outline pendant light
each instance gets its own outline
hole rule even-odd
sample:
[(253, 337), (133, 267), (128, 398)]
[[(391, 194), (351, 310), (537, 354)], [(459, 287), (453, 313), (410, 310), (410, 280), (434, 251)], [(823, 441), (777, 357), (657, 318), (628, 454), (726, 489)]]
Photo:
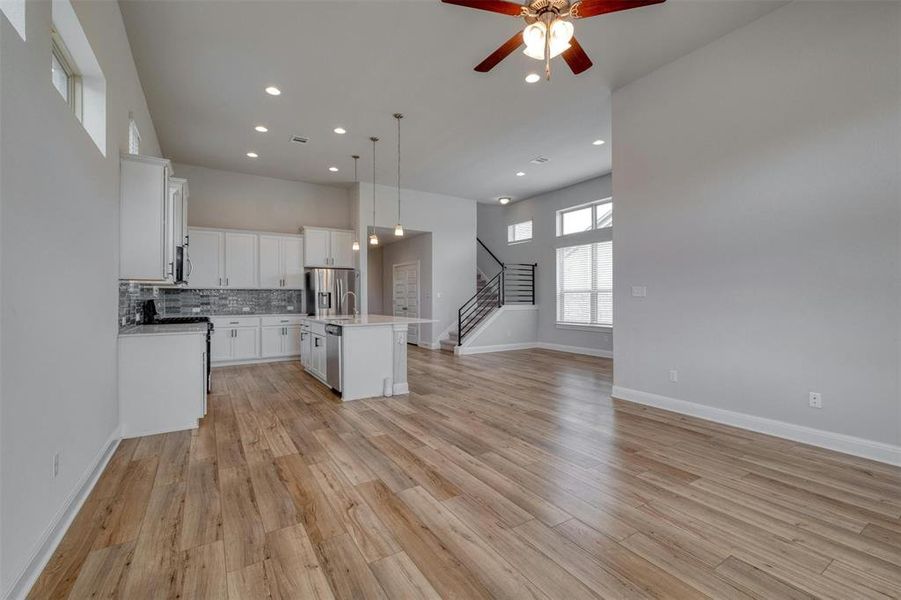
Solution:
[[(354, 182), (357, 183), (358, 181), (358, 170), (357, 172), (358, 161), (360, 157), (359, 155), (352, 155), (354, 162)], [(360, 251), (360, 244), (355, 233), (353, 244), (352, 242), (352, 251)]]
[(397, 204), (398, 214), (397, 223), (393, 234), (398, 237), (402, 237), (404, 233), (403, 227), (401, 223), (400, 213), (401, 207), (401, 191), (400, 182), (401, 158), (400, 123), (403, 116), (401, 113), (393, 113), (397, 123)]
[(376, 194), (376, 190), (375, 186), (376, 176), (375, 158), (376, 150), (376, 144), (380, 139), (376, 137), (370, 137), (373, 146), (372, 163), (373, 172), (372, 185), (372, 201), (373, 207), (372, 228), (369, 237), (369, 245), (376, 246), (379, 244), (379, 240), (375, 230)]

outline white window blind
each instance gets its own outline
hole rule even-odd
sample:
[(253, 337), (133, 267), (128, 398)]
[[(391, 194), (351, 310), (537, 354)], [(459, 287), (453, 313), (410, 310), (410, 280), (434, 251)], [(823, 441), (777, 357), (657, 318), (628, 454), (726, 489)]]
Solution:
[(530, 220), (514, 224), (508, 225), (508, 243), (514, 243), (532, 240), (532, 220)]
[(557, 322), (561, 324), (612, 326), (613, 322), (612, 294), (613, 290), (612, 265), (612, 241), (606, 241), (557, 249)]

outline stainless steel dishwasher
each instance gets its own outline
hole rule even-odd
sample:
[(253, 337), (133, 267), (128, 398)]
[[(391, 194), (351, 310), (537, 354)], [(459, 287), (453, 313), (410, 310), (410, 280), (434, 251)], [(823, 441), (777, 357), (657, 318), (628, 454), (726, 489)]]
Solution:
[(339, 392), (342, 391), (342, 336), (342, 328), (340, 325), (328, 324), (325, 327), (326, 339), (326, 377), (328, 385), (333, 389)]

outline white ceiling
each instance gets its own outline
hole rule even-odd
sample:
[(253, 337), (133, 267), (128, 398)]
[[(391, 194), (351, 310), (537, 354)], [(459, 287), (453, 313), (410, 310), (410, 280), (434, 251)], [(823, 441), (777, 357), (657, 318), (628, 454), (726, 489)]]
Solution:
[[(396, 174), (396, 141), (394, 112), (402, 112), (402, 187), (489, 201), (506, 194), (519, 200), (611, 171), (609, 92), (763, 15), (784, 3), (767, 0), (669, 0), (665, 4), (577, 21), (576, 34), (595, 66), (576, 78), (560, 59), (554, 60), (552, 81), (527, 84), (522, 80), (528, 72), (541, 72), (541, 64), (516, 51), (489, 74), (474, 73), (473, 67), (523, 25), (515, 18), (443, 4), (437, 0), (320, 2), (122, 0), (120, 4), (134, 55), (164, 154), (175, 161), (228, 170), (316, 183), (347, 184), (353, 181), (353, 154), (361, 154), (359, 179), (372, 180), (370, 135), (379, 136), (376, 180), (394, 186)], [(283, 95), (274, 98), (263, 91), (267, 85), (278, 85)], [(289, 142), (292, 133), (311, 138), (306, 146)], [(551, 161), (537, 166), (528, 161), (542, 154)], [(268, 134), (255, 133), (256, 123), (269, 126)], [(339, 124), (349, 132), (341, 137), (332, 131)], [(598, 147), (590, 143), (599, 137), (609, 143)], [(259, 153), (258, 160), (244, 156), (250, 149)]]

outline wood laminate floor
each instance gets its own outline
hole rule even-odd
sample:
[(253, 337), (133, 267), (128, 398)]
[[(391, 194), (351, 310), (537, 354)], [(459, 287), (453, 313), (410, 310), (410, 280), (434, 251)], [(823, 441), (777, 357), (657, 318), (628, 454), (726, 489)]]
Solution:
[(610, 399), (612, 361), (540, 350), (462, 357), (410, 348), (411, 395), (341, 404), (295, 362), (216, 369), (209, 413), (198, 430), (123, 441), (31, 593), (31, 598), (232, 598), (514, 598), (585, 599), (668, 598), (899, 598), (901, 589), (901, 469)]

